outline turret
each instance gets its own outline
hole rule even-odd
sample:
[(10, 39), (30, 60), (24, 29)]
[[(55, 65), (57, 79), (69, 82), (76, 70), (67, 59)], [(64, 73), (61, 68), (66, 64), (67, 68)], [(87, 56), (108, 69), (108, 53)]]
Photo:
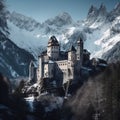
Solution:
[(74, 78), (74, 67), (76, 59), (76, 48), (75, 50), (74, 46), (71, 46), (68, 52), (68, 72), (67, 70), (68, 77), (68, 81), (71, 80), (75, 79)]
[(58, 60), (59, 58), (60, 46), (58, 42), (58, 41), (55, 36), (53, 36), (49, 39), (47, 49), (47, 54), (51, 60)]
[(29, 67), (29, 80), (30, 80), (34, 81), (35, 79), (35, 73), (36, 75), (35, 71), (35, 67), (33, 61), (31, 61)]
[(83, 41), (80, 37), (77, 42), (77, 50), (76, 54), (77, 56), (77, 60), (81, 62), (82, 65), (83, 59)]
[(68, 60), (74, 62), (76, 59), (76, 50), (73, 45), (72, 45), (69, 50), (68, 53)]
[(44, 73), (43, 68), (43, 55), (42, 54), (37, 58), (39, 59), (38, 64), (37, 76), (37, 80), (40, 81), (43, 76), (43, 71)]

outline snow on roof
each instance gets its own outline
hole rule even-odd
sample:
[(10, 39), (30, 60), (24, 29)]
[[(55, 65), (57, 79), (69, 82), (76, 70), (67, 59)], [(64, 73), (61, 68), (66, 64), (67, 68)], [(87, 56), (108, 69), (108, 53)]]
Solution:
[(51, 60), (48, 61), (50, 62), (47, 62), (53, 64), (55, 62)]
[(107, 67), (108, 65), (103, 63), (99, 63), (99, 66)]
[(35, 88), (39, 85), (36, 83), (32, 85), (34, 86), (32, 87), (36, 87)]

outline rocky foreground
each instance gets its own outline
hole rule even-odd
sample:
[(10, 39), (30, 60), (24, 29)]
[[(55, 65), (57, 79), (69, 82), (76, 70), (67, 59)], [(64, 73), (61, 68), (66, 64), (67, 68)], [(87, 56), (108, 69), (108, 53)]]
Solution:
[(120, 112), (119, 98), (120, 90), (120, 73), (119, 75), (120, 67), (120, 62), (118, 62), (113, 64), (109, 64), (107, 68), (101, 73), (88, 79), (77, 91), (74, 95), (70, 96), (70, 95), (66, 98), (47, 93), (43, 93), (37, 96), (33, 96), (25, 98), (24, 97), (21, 91), (22, 86), (16, 89), (14, 93), (11, 93), (10, 88), (10, 84), (8, 80), (0, 74), (0, 119), (5, 120), (58, 120), (92, 120), (97, 116), (98, 119), (103, 120), (119, 120), (120, 118), (119, 112)]

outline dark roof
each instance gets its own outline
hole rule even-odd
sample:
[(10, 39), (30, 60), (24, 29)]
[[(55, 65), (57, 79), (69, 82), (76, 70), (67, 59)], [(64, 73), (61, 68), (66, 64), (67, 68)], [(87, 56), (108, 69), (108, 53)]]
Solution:
[(34, 67), (35, 66), (33, 61), (31, 59), (30, 65), (28, 66), (32, 67), (33, 66)]
[(63, 60), (67, 60), (68, 56), (68, 52), (64, 51), (60, 51), (60, 56), (59, 54), (60, 58), (58, 59)]
[(90, 55), (90, 52), (86, 49), (84, 49), (83, 52), (83, 54), (87, 54)]
[(74, 46), (72, 45), (68, 51), (75, 51), (76, 53), (76, 50)]
[(47, 50), (46, 50), (42, 51), (42, 53), (37, 57), (40, 57), (46, 55), (47, 55)]
[(47, 50), (45, 50), (41, 53), (43, 54), (47, 54)]
[(50, 38), (48, 42), (48, 46), (59, 46), (59, 43), (55, 36), (54, 36), (50, 37)]

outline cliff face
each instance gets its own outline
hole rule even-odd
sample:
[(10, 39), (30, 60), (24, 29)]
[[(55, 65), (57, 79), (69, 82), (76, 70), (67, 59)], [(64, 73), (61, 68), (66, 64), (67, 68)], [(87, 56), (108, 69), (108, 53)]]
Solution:
[(119, 75), (120, 67), (120, 62), (117, 62), (117, 63), (109, 65), (104, 72), (97, 76), (89, 79), (78, 91), (76, 95), (72, 97), (72, 98), (67, 104), (66, 110), (68, 109), (72, 111), (68, 113), (66, 113), (68, 119), (71, 115), (72, 117), (72, 119), (79, 120), (93, 120), (93, 116), (94, 118), (96, 114), (98, 114), (98, 118), (104, 120), (119, 120), (120, 118), (119, 112), (120, 112), (119, 98), (120, 90), (120, 73)]
[(115, 44), (114, 47), (102, 55), (103, 59), (106, 59), (110, 64), (110, 62), (114, 62), (114, 63), (118, 61), (120, 61), (120, 42), (119, 42)]

